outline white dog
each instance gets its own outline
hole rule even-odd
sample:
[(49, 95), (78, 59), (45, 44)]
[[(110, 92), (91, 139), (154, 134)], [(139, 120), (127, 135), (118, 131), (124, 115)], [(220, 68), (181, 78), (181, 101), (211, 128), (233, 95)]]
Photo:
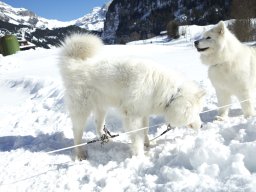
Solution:
[[(135, 59), (113, 58), (103, 59), (96, 55), (97, 50), (103, 45), (102, 41), (96, 36), (89, 34), (74, 34), (65, 39), (60, 56), (60, 61), (59, 66), (66, 90), (65, 99), (69, 111), (73, 126), (74, 142), (76, 146), (82, 142), (83, 130), (87, 119), (92, 111), (95, 116), (98, 134), (102, 136), (105, 113), (108, 107), (115, 107), (120, 110), (124, 116), (124, 126), (129, 130), (134, 130), (139, 128), (148, 126), (148, 116), (151, 114), (158, 114), (165, 115), (167, 121), (173, 126), (180, 126), (189, 125), (194, 128), (199, 128), (201, 124), (199, 114), (202, 108), (204, 91), (197, 87), (195, 83), (191, 82), (187, 82), (179, 75), (175, 72), (160, 68), (148, 61)], [(144, 155), (144, 142), (148, 147), (149, 141), (146, 131), (141, 131), (130, 135), (133, 142), (133, 155)], [(76, 152), (77, 158), (81, 160), (87, 157), (81, 147), (77, 147)]]
[[(228, 115), (228, 109), (230, 108), (225, 105), (229, 105), (231, 101), (231, 95), (235, 96), (240, 100), (243, 111), (245, 117), (254, 116), (255, 114), (253, 102), (253, 93), (256, 86), (256, 50), (253, 48), (245, 45), (240, 42), (226, 27), (223, 21), (220, 21), (218, 24), (208, 31), (203, 34), (203, 38), (194, 42), (197, 49), (201, 54), (201, 59), (202, 63), (209, 65), (208, 75), (214, 87), (215, 87), (219, 106), (226, 106), (219, 110), (219, 116), (216, 118), (221, 120), (226, 118)], [(249, 100), (245, 102), (248, 98)]]

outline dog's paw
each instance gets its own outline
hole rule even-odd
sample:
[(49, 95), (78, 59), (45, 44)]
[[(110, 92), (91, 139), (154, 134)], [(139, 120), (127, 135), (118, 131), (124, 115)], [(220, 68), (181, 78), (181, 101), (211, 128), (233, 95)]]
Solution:
[(87, 158), (87, 153), (79, 153), (77, 154), (76, 155), (76, 160), (81, 161), (88, 159)]
[(144, 141), (144, 146), (147, 148), (149, 148), (156, 145), (157, 143), (154, 139), (153, 141), (145, 142)]
[(227, 119), (226, 115), (225, 117), (223, 116), (216, 116), (214, 120), (217, 121), (223, 121)]
[(147, 148), (151, 147), (150, 146), (150, 142), (148, 141), (146, 142), (144, 142), (144, 146)]
[(247, 118), (255, 117), (256, 116), (256, 112), (253, 110), (251, 111), (244, 111), (244, 118), (249, 119)]
[(249, 119), (256, 116), (256, 114), (251, 114), (253, 115), (244, 115), (244, 117), (245, 119)]

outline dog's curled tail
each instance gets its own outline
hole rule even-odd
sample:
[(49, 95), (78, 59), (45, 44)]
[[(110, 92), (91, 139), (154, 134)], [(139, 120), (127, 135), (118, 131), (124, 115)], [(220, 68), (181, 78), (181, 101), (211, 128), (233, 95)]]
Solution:
[(102, 46), (103, 44), (102, 40), (97, 36), (92, 34), (87, 33), (83, 34), (75, 33), (65, 38), (63, 43), (62, 44), (62, 50), (61, 54), (62, 56), (74, 59), (80, 59), (85, 60), (88, 58), (93, 57)]

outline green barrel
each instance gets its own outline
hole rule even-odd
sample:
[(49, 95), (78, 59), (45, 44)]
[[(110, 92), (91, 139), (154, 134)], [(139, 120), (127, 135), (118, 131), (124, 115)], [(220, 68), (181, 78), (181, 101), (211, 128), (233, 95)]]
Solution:
[(2, 44), (1, 43), (1, 39), (0, 41), (0, 54), (3, 54)]
[(0, 39), (1, 49), (2, 54), (5, 56), (13, 54), (20, 50), (19, 43), (16, 37), (17, 36), (11, 35), (7, 35), (5, 36)]

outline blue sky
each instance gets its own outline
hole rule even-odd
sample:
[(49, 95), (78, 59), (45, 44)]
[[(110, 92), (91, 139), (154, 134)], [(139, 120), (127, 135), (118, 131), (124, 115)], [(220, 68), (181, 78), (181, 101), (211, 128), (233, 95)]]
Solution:
[(14, 7), (18, 8), (22, 7), (30, 10), (37, 14), (39, 16), (49, 19), (56, 19), (62, 21), (69, 21), (81, 17), (90, 12), (93, 8), (97, 6), (101, 6), (107, 2), (109, 2), (109, 0), (1, 0), (1, 1), (10, 5)]

